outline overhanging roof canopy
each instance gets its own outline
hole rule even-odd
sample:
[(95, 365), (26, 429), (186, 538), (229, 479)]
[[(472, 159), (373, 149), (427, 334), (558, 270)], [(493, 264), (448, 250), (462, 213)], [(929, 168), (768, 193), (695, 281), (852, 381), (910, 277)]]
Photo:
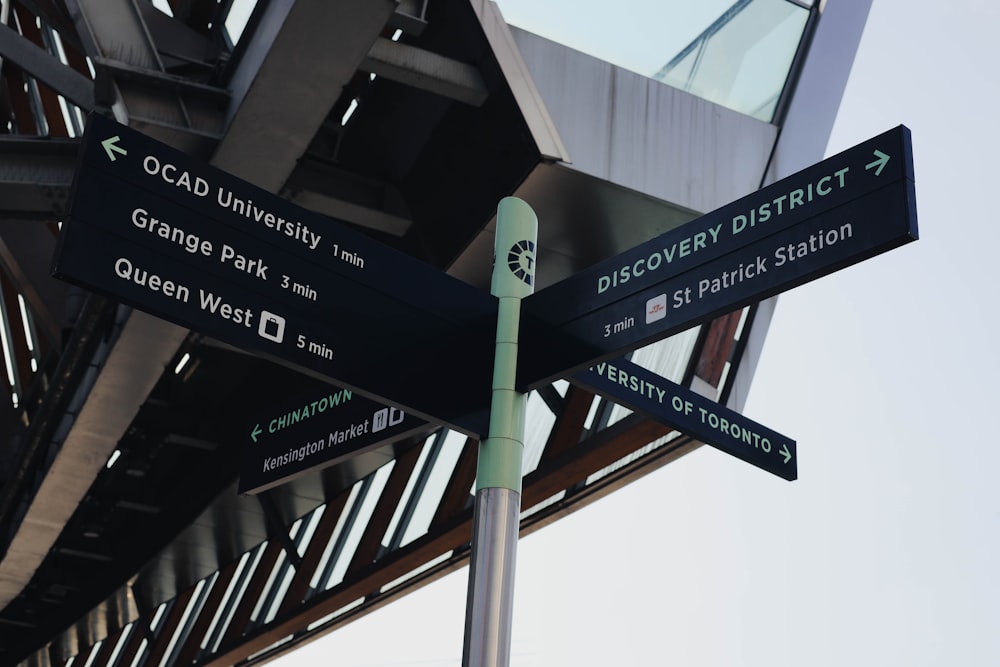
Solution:
[[(250, 499), (233, 490), (242, 433), (258, 412), (285, 397), (323, 389), (322, 384), (204, 337), (49, 281), (30, 254), (51, 254), (70, 183), (81, 116), (60, 109), (59, 95), (86, 106), (90, 99), (73, 92), (93, 71), (95, 109), (321, 213), (331, 215), (473, 284), (486, 285), (492, 251), (492, 216), (499, 198), (515, 193), (532, 203), (541, 220), (542, 287), (758, 186), (778, 130), (510, 27), (490, 2), (260, 2), (234, 48), (223, 28), (230, 3), (174, 0), (172, 20), (142, 2), (76, 0), (14, 3), (0, 45), (12, 137), (0, 137), (0, 222), (6, 305), (22, 293), (40, 333), (34, 350), (19, 334), (19, 409), (7, 411), (0, 477), (0, 597), (0, 658), (52, 665), (85, 654), (96, 664), (129, 664), (138, 652), (176, 664), (231, 664), (273, 654), (463, 564), (467, 559), (474, 446), (444, 433), (403, 441)], [(695, 442), (636, 416), (626, 416), (584, 391), (559, 385), (532, 394), (535, 429), (525, 485), (526, 531), (697, 447)], [(737, 312), (650, 354), (647, 363), (682, 382), (698, 382), (724, 400), (732, 377), (726, 369), (745, 343), (745, 316)], [(638, 109), (654, 109), (650, 122), (636, 122)]]

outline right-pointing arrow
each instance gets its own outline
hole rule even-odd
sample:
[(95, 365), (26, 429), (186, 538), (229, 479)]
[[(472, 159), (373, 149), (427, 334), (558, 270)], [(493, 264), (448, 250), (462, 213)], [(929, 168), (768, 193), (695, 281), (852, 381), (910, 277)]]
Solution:
[(784, 459), (784, 463), (788, 463), (791, 457), (791, 453), (786, 442), (778, 452), (782, 455)]
[(879, 176), (891, 157), (876, 148), (873, 152), (877, 159), (865, 165), (866, 170), (876, 167), (875, 175)]

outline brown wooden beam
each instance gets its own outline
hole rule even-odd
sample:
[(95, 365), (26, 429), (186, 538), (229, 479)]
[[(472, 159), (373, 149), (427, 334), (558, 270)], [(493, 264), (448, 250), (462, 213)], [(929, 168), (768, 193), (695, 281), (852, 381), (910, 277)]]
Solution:
[(278, 612), (279, 616), (290, 614), (304, 601), (309, 589), (310, 582), (317, 569), (347, 502), (350, 492), (349, 488), (333, 499), (328, 501), (299, 566), (286, 592)]
[(714, 387), (718, 387), (727, 362), (735, 343), (734, 337), (742, 315), (742, 309), (716, 319), (712, 321), (710, 325), (702, 329), (700, 352), (694, 374)]
[(478, 440), (471, 438), (467, 438), (457, 463), (450, 477), (437, 509), (429, 525), (429, 532), (434, 532), (450, 522), (465, 509), (471, 495), (470, 491), (475, 480), (478, 456)]
[(377, 557), (382, 541), (421, 453), (422, 443), (411, 447), (397, 457), (389, 478), (380, 496), (375, 509), (367, 525), (345, 574), (346, 579), (354, 573), (371, 565)]
[(649, 443), (670, 433), (671, 428), (644, 418), (639, 415), (633, 414), (592, 436), (575, 448), (541, 466), (526, 478), (522, 502), (522, 507), (530, 507), (547, 499), (559, 492), (570, 488), (590, 475), (607, 467)]
[(108, 664), (115, 647), (121, 638), (124, 628), (120, 628), (119, 630), (113, 633), (104, 639), (100, 649), (97, 655), (91, 664), (97, 666), (106, 665)]
[(594, 398), (594, 393), (571, 384), (567, 392), (562, 414), (558, 415), (557, 420), (550, 433), (542, 454), (540, 465), (547, 461), (558, 457), (579, 443), (587, 417), (590, 411)]
[[(371, 563), (354, 572), (335, 588), (319, 593), (301, 605), (297, 612), (289, 615), (280, 614), (269, 624), (246, 636), (241, 643), (228, 635), (217, 654), (205, 657), (205, 667), (222, 667), (234, 664), (290, 635), (303, 631), (310, 623), (378, 590), (386, 584), (406, 575), (447, 551), (456, 549), (469, 541), (472, 528), (472, 512), (470, 508), (452, 516), (450, 522), (399, 550), (386, 555), (376, 563)], [(522, 505), (529, 506), (573, 485), (648, 443), (670, 432), (670, 428), (646, 420), (637, 415), (632, 415), (602, 431), (528, 476), (525, 480)]]
[(231, 643), (238, 644), (248, 628), (253, 610), (257, 604), (273, 569), (283, 549), (282, 545), (276, 541), (268, 541), (263, 553), (240, 600), (230, 623), (226, 630), (220, 645), (226, 645)]
[(345, 581), (327, 592), (319, 593), (302, 605), (298, 613), (285, 617), (276, 617), (272, 623), (247, 637), (241, 642), (227, 641), (222, 644), (218, 653), (205, 658), (204, 667), (228, 667), (292, 634), (302, 631), (313, 621), (328, 615), (390, 582), (405, 575), (448, 550), (448, 546), (468, 541), (472, 526), (472, 516), (469, 510), (465, 517), (437, 535), (428, 535), (412, 543), (402, 550), (390, 554), (356, 574), (354, 579)]
[(197, 587), (189, 587), (175, 598), (166, 617), (161, 624), (160, 628), (156, 632), (156, 639), (151, 644), (146, 664), (159, 665), (180, 625), (181, 620), (194, 592)]
[(226, 592), (237, 570), (239, 561), (238, 559), (227, 564), (221, 568), (210, 592), (193, 622), (192, 628), (178, 654), (176, 664), (181, 665), (192, 664), (197, 656), (201, 649), (201, 643), (217, 614)]
[(141, 617), (131, 625), (125, 627), (129, 630), (129, 635), (119, 655), (117, 662), (118, 665), (131, 665), (134, 661), (145, 638), (145, 634), (139, 626), (139, 624), (148, 622), (147, 618)]

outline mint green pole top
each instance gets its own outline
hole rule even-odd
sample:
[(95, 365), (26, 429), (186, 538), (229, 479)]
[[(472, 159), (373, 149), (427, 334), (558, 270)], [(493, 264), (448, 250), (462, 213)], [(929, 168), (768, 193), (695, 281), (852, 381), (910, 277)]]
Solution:
[(526, 396), (515, 391), (520, 301), (534, 291), (537, 229), (537, 219), (532, 209), (520, 199), (508, 197), (500, 201), (498, 208), (494, 266), (492, 276), (491, 293), (499, 298), (499, 302), (489, 435), (480, 445), (477, 474), (477, 489), (500, 487), (520, 492), (526, 405)]
[(514, 197), (505, 197), (498, 205), (495, 245), (495, 261), (492, 275), (491, 294), (500, 298), (509, 297), (524, 298), (534, 292), (534, 282), (537, 230), (537, 219), (533, 210), (524, 201)]

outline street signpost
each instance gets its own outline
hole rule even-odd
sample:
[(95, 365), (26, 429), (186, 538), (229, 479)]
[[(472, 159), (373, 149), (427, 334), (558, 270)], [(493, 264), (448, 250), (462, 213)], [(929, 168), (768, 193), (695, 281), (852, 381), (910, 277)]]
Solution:
[[(497, 299), (329, 219), (299, 207), (99, 115), (91, 115), (83, 144), (70, 212), (53, 269), (58, 276), (113, 295), (141, 309), (332, 382), (380, 403), (476, 436), (486, 435)], [(523, 299), (516, 388), (524, 391), (589, 368), (618, 368), (604, 362), (730, 311), (917, 239), (910, 132), (902, 125)], [(603, 383), (589, 372), (598, 389)]]
[(601, 362), (590, 368), (573, 374), (571, 380), (627, 408), (644, 413), (649, 417), (764, 470), (790, 481), (797, 479), (797, 454), (795, 441), (745, 417), (739, 413), (656, 374), (626, 359), (618, 359), (610, 362)]
[(610, 259), (526, 298), (523, 305), (524, 332), (519, 363), (518, 388), (532, 389), (604, 360), (615, 359), (630, 351), (917, 239), (912, 157), (909, 130), (900, 126)]
[(621, 358), (627, 352), (917, 239), (917, 229), (910, 131), (900, 126), (531, 295), (534, 270), (533, 211), (512, 198), (498, 211), (520, 221), (497, 249), (503, 279), (518, 288), (498, 299), (349, 228), (193, 159), (138, 132), (94, 114), (89, 119), (74, 184), (71, 209), (61, 234), (53, 272), (59, 277), (111, 295), (135, 307), (336, 384), (340, 389), (284, 407), (250, 426), (240, 491), (254, 493), (426, 428), (429, 420), (483, 439), (477, 485), (472, 575), (467, 616), (465, 664), (490, 665), (506, 663), (520, 488), (525, 392), (564, 377), (787, 480), (797, 478), (796, 442)]
[(515, 389), (520, 307), (523, 299), (533, 291), (536, 258), (537, 220), (535, 213), (524, 201), (509, 196), (498, 203), (494, 252), (499, 261), (494, 262), (490, 292), (499, 298), (489, 435), (479, 443), (467, 603), (462, 665), (466, 667), (502, 667), (509, 664), (516, 553), (520, 524), (523, 455), (527, 408), (527, 395)]
[(382, 405), (345, 389), (331, 388), (308, 394), (276, 407), (246, 428), (244, 445), (241, 449), (241, 471), (238, 491), (243, 494), (255, 494), (289, 481), (310, 471), (330, 466), (427, 429), (429, 422), (392, 407)]
[(57, 276), (112, 295), (140, 309), (353, 390), (381, 402), (472, 435), (486, 433), (493, 332), (497, 305), (494, 297), (330, 219), (307, 210), (194, 159), (129, 128), (94, 114), (89, 118), (74, 186), (73, 203), (62, 233), (54, 271)]

